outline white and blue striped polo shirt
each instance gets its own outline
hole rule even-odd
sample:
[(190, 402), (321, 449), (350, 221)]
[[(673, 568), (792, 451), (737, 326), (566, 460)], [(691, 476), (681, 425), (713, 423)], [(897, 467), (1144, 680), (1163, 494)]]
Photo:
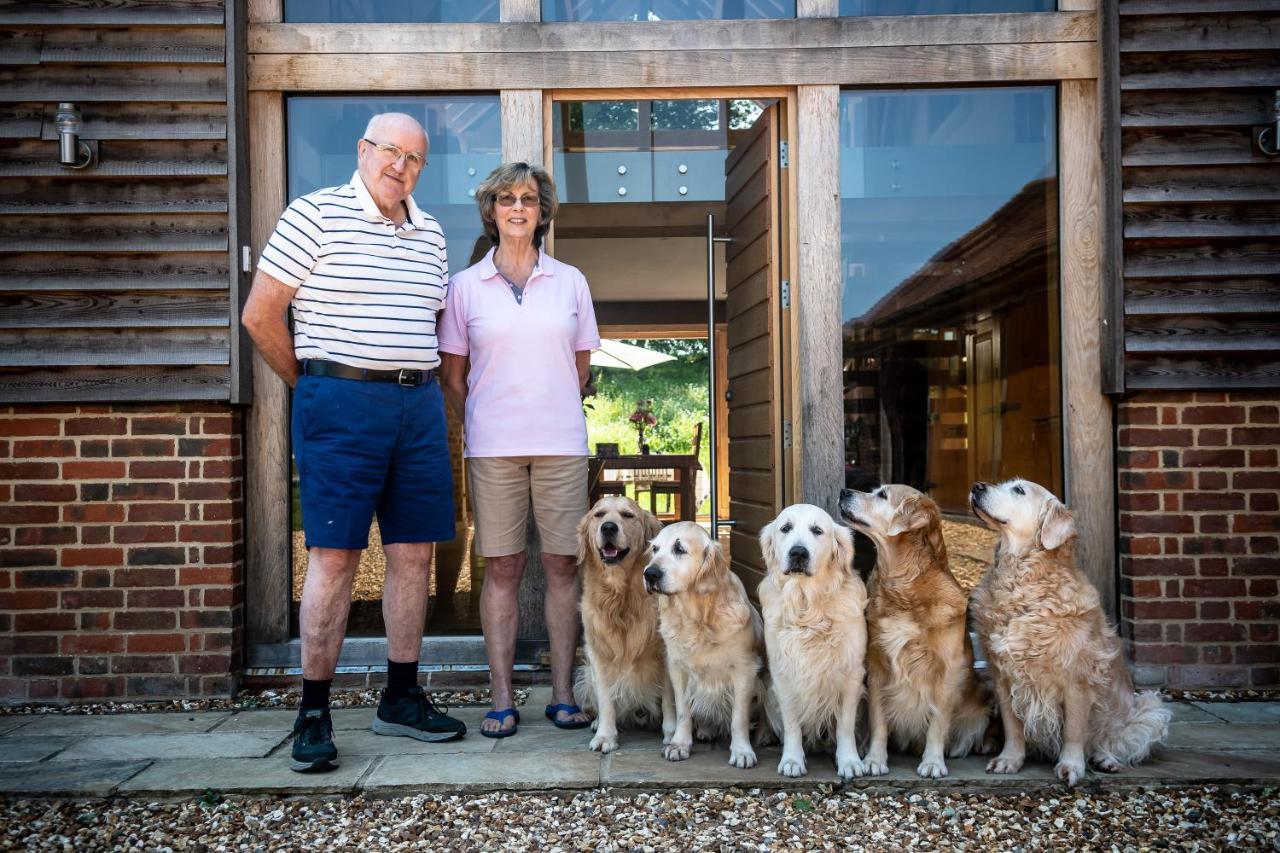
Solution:
[(411, 197), (405, 200), (409, 218), (398, 227), (379, 211), (357, 171), (348, 184), (317, 191), (295, 199), (284, 212), (259, 261), (259, 270), (298, 290), (292, 302), (295, 355), (299, 360), (317, 358), (370, 369), (412, 368), (429, 369), (440, 365), (436, 333), (436, 314), (444, 307), (448, 275), (445, 239), (437, 220), (421, 211)]

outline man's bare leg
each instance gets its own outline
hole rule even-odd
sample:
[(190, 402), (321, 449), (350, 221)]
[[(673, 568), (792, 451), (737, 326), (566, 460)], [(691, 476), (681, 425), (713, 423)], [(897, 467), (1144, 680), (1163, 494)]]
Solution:
[(387, 562), (382, 602), (382, 607), (387, 637), (388, 659), (398, 662), (418, 661), (419, 657), (427, 607), (430, 567), (434, 547), (433, 543), (395, 543), (384, 546)]
[(332, 679), (338, 662), (350, 608), (352, 585), (362, 551), (316, 547), (309, 550), (307, 574), (304, 583), (299, 616), (301, 638), (303, 679), (320, 681)]

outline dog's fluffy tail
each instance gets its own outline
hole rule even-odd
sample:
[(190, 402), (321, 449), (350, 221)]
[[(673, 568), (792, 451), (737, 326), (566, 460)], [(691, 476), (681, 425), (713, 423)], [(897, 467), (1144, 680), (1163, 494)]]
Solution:
[(1121, 766), (1130, 766), (1144, 761), (1149, 755), (1152, 747), (1166, 739), (1172, 713), (1163, 706), (1162, 698), (1156, 692), (1148, 691), (1135, 694), (1126, 690), (1127, 695), (1121, 700), (1120, 713), (1112, 714), (1106, 728), (1102, 731), (1094, 748), (1094, 760), (1102, 764), (1111, 763)]

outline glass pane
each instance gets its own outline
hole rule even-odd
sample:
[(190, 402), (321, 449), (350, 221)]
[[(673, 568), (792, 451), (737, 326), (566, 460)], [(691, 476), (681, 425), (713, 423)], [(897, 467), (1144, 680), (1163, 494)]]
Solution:
[(542, 20), (550, 22), (579, 21), (637, 21), (790, 18), (794, 18), (796, 13), (796, 0), (542, 0)]
[(841, 167), (846, 479), (851, 487), (866, 490), (877, 482), (902, 482), (930, 493), (945, 511), (966, 516), (971, 482), (1023, 476), (1062, 494), (1055, 91), (1050, 86), (972, 90), (846, 91), (841, 96)]
[(939, 15), (944, 14), (1028, 12), (1056, 11), (1056, 0), (839, 0), (839, 16)]
[[(438, 220), (446, 237), (451, 273), (466, 268), (488, 249), (473, 197), (475, 187), (499, 164), (501, 151), (499, 98), (495, 95), (427, 97), (289, 97), (287, 111), (288, 194), (291, 199), (321, 188), (346, 183), (356, 170), (356, 145), (372, 115), (390, 110), (414, 115), (427, 130), (430, 144), (427, 163), (413, 195), (418, 205)], [(483, 562), (469, 553), (470, 533), (461, 513), (465, 512), (459, 472), (455, 471), (455, 506), (459, 514), (457, 539), (439, 545), (435, 554), (428, 626), (431, 633), (458, 633), (478, 630), (478, 599), (484, 571)], [(383, 636), (381, 601), (385, 565), (376, 520), (357, 572), (347, 634)], [(295, 621), (307, 565), (307, 552), (303, 544), (302, 519), (295, 478), (293, 514), (293, 604)], [(449, 446), (454, 459), (461, 459), (461, 429), (455, 417), (449, 416)]]
[(382, 0), (284, 0), (284, 18), (285, 22), (308, 23), (440, 23), (499, 22), (499, 0)]

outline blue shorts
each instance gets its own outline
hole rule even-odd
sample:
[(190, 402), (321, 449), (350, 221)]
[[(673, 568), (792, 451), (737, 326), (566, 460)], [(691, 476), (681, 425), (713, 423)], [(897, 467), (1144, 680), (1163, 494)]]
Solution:
[(435, 379), (413, 388), (392, 383), (304, 375), (299, 378), (292, 400), (292, 448), (299, 473), (302, 512), (307, 548), (366, 549), (371, 521), (376, 513), (383, 544), (448, 541), (455, 536), (452, 470), (447, 442), (443, 395)]

